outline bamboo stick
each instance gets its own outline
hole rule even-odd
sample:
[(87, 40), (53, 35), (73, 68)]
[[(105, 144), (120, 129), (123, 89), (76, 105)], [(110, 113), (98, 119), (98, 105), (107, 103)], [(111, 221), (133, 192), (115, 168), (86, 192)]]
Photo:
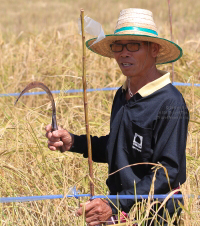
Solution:
[[(92, 159), (92, 151), (91, 144), (90, 133), (88, 117), (88, 104), (87, 95), (86, 88), (87, 90), (86, 83), (86, 69), (85, 65), (86, 57), (86, 51), (84, 26), (84, 11), (85, 10), (81, 9), (81, 21), (82, 39), (82, 44), (83, 54), (82, 58), (83, 70), (82, 82), (83, 84), (83, 93), (84, 103), (85, 119), (86, 133), (87, 137), (88, 151), (88, 160), (89, 170), (89, 174), (92, 180), (93, 180), (93, 176)], [(94, 196), (94, 186), (91, 180), (90, 183), (90, 192), (91, 196)]]
[[(170, 0), (168, 0), (168, 11), (169, 17), (170, 27), (171, 41), (173, 41), (172, 26), (172, 17), (170, 5)], [(173, 83), (175, 78), (174, 77), (174, 62), (172, 62), (172, 81)]]

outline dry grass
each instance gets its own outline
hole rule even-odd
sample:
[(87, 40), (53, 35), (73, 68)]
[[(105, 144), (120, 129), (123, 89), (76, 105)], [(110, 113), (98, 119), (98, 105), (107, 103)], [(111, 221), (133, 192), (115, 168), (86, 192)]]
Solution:
[[(167, 9), (167, 1), (154, 0), (150, 1), (132, 1), (128, 0), (123, 2), (115, 0), (105, 1), (85, 1), (59, 0), (49, 1), (1, 0), (0, 23), (0, 93), (10, 93), (19, 92), (30, 82), (34, 80), (42, 81), (52, 90), (58, 90), (78, 89), (82, 88), (81, 73), (81, 38), (78, 34), (77, 20), (81, 6), (85, 9), (85, 14), (102, 23), (106, 33), (111, 33), (115, 25), (120, 9), (128, 7), (140, 7), (152, 10), (161, 35), (166, 38), (170, 38)], [(69, 188), (75, 185), (83, 193), (89, 193), (87, 160), (77, 154), (67, 153), (62, 154), (48, 151), (45, 135), (44, 127), (51, 122), (50, 104), (46, 95), (40, 95), (20, 98), (21, 102), (14, 108), (14, 97), (1, 97), (0, 108), (0, 160), (0, 197), (58, 194), (66, 194)], [(200, 83), (200, 49), (199, 14), (200, 2), (192, 0), (188, 1), (172, 2), (174, 38), (182, 46), (185, 54), (175, 65), (175, 81), (185, 82)], [(0, 225), (82, 225), (82, 219), (77, 219), (73, 214), (78, 205), (78, 200), (72, 199), (63, 200), (49, 200), (25, 203), (0, 204), (1, 213), (0, 218)], [(187, 145), (187, 180), (182, 189), (184, 195), (191, 194), (200, 195), (199, 172), (200, 158), (199, 141), (200, 125), (199, 115), (200, 107), (200, 89), (195, 87), (177, 87), (183, 94), (190, 111), (191, 119), (189, 126), (189, 133)], [(87, 79), (89, 88), (121, 86), (124, 78), (114, 60), (106, 59), (87, 51)], [(69, 94), (63, 93), (55, 96), (59, 124), (73, 132), (79, 134), (85, 133), (82, 93)], [(109, 133), (109, 125), (110, 111), (115, 91), (88, 93), (89, 107), (90, 130), (93, 135), (101, 136)], [(198, 200), (185, 198), (185, 209), (182, 217), (187, 226), (199, 225), (200, 213)], [(96, 193), (102, 193), (106, 194), (107, 190), (105, 183), (107, 176), (107, 165), (94, 163), (94, 170), (95, 182), (97, 186)], [(171, 65), (160, 65), (159, 69), (171, 70)]]

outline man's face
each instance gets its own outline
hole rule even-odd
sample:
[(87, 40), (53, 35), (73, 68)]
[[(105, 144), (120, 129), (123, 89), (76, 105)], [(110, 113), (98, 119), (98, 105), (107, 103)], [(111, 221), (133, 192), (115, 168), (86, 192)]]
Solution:
[(138, 51), (133, 52), (126, 50), (128, 49), (124, 46), (122, 51), (120, 52), (114, 52), (114, 57), (116, 60), (122, 72), (125, 76), (142, 76), (147, 72), (150, 67), (151, 69), (152, 64), (155, 63), (155, 58), (152, 57), (151, 53), (152, 45), (151, 45), (146, 42), (138, 41), (123, 40), (119, 41), (114, 42), (118, 44), (136, 43), (140, 43)]

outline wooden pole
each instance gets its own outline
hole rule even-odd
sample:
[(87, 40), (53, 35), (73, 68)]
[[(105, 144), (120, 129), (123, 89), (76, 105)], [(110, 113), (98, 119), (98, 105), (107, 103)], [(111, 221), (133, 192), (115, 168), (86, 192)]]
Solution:
[[(170, 27), (171, 41), (173, 41), (172, 26), (172, 17), (170, 5), (170, 0), (168, 0), (168, 11), (169, 17)], [(172, 62), (172, 82), (174, 82), (174, 62)]]
[(90, 192), (91, 196), (94, 196), (94, 186), (92, 182), (93, 180), (93, 176), (92, 159), (92, 151), (91, 144), (90, 133), (88, 117), (88, 106), (87, 95), (86, 88), (87, 90), (86, 79), (86, 69), (85, 65), (86, 57), (86, 51), (84, 26), (84, 11), (85, 10), (81, 9), (81, 23), (82, 37), (82, 41), (83, 57), (82, 55), (83, 73), (82, 79), (83, 87), (83, 93), (84, 103), (85, 119), (86, 133), (87, 137), (88, 151), (88, 159), (89, 171), (90, 179), (91, 177), (92, 181), (90, 181)]

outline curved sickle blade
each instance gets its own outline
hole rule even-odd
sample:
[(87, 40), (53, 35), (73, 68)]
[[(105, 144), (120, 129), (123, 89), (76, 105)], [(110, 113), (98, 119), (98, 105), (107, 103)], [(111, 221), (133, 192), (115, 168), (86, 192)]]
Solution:
[[(16, 100), (14, 105), (16, 105), (16, 104), (22, 95), (31, 89), (36, 88), (40, 88), (44, 90), (48, 95), (49, 98), (51, 102), (52, 108), (52, 129), (53, 131), (58, 130), (57, 122), (56, 117), (56, 111), (55, 102), (53, 96), (51, 92), (47, 86), (40, 82), (34, 81), (27, 85), (24, 89), (20, 94)], [(61, 146), (60, 149), (61, 152), (64, 152), (63, 146)]]

